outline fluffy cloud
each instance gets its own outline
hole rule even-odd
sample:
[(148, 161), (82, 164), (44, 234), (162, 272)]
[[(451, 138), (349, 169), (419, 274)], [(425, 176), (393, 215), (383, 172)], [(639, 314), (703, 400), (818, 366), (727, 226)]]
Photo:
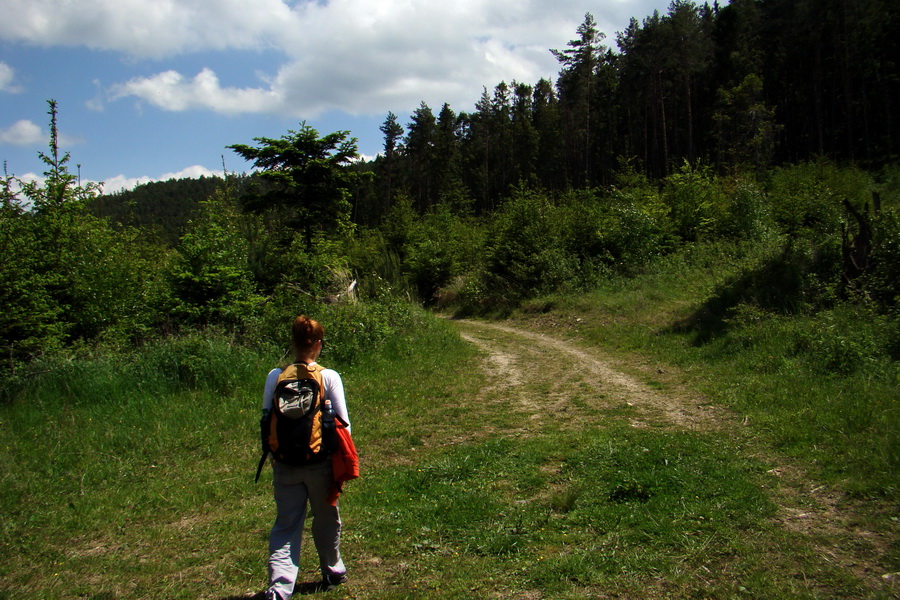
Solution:
[(246, 36), (232, 35), (235, 40), (253, 39), (251, 32), (268, 33), (267, 44), (279, 49), (286, 57), (273, 76), (247, 88), (223, 87), (215, 71), (204, 69), (195, 75), (169, 70), (114, 85), (108, 91), (112, 100), (131, 96), (168, 111), (206, 109), (225, 114), (261, 113), (310, 119), (334, 109), (357, 115), (383, 114), (388, 110), (416, 106), (423, 100), (433, 105), (446, 102), (460, 110), (470, 108), (485, 85), (491, 87), (502, 80), (534, 82), (541, 77), (554, 77), (558, 66), (548, 50), (551, 44), (570, 38), (583, 15), (574, 10), (551, 9), (546, 2), (472, 0), (438, 4), (430, 0), (332, 0), (326, 3), (299, 2), (291, 9), (279, 10), (269, 1), (263, 15), (257, 13), (243, 31)]
[(166, 173), (156, 177), (143, 176), (139, 177), (129, 177), (120, 175), (107, 179), (102, 185), (103, 193), (113, 193), (122, 190), (130, 190), (140, 185), (156, 181), (166, 181), (172, 179), (199, 178), (202, 176), (208, 177), (213, 176), (222, 176), (224, 172), (211, 170), (199, 165), (195, 165), (176, 172)]
[[(44, 145), (49, 143), (49, 137), (40, 126), (29, 120), (19, 120), (7, 128), (0, 130), (0, 144), (5, 144), (23, 147), (31, 147)], [(58, 139), (59, 148), (64, 148), (84, 143), (81, 138), (73, 137), (60, 133)]]
[(4, 0), (4, 17), (0, 22), (0, 39), (37, 44), (81, 46), (102, 50), (111, 50), (142, 58), (160, 58), (190, 51), (258, 48), (267, 46), (268, 42), (292, 15), (289, 5), (280, 0), (256, 0), (251, 4), (241, 0), (159, 0), (155, 2), (140, 0), (85, 0), (77, 2), (60, 2), (56, 0)]
[(378, 40), (383, 43), (414, 41), (430, 44), (437, 50), (462, 36), (512, 36), (516, 39), (532, 39), (536, 36), (554, 36), (554, 28), (565, 22), (567, 35), (575, 30), (571, 26), (583, 16), (583, 9), (573, 0), (551, 3), (540, 0), (458, 0), (454, 2), (435, 2), (431, 0), (256, 0), (165, 0), (149, 3), (144, 0), (83, 0), (77, 3), (54, 0), (5, 0), (4, 18), (0, 23), (0, 39), (38, 44), (69, 45), (121, 52), (139, 58), (159, 58), (194, 51), (259, 48), (280, 48), (290, 55), (304, 54), (311, 48), (326, 53), (342, 48), (366, 51), (369, 41)]
[[(247, 87), (224, 87), (213, 69), (185, 72), (170, 68), (110, 86), (107, 93), (110, 100), (132, 97), (167, 111), (207, 110), (225, 114), (253, 113), (312, 119), (328, 111), (342, 111), (356, 115), (376, 115), (417, 106), (423, 100), (436, 108), (445, 101), (458, 110), (469, 110), (484, 87), (514, 80), (533, 83), (542, 77), (554, 78), (559, 68), (548, 48), (565, 46), (584, 16), (584, 7), (574, 0), (457, 0), (450, 2), (415, 0), (254, 0), (164, 0), (148, 3), (143, 0), (87, 0), (61, 3), (56, 0), (6, 0), (0, 39), (40, 44), (75, 45), (119, 52), (137, 58), (167, 59), (190, 52), (268, 50), (283, 56), (282, 64), (266, 65), (271, 76)], [(660, 4), (659, 0), (609, 0), (596, 16), (599, 28), (613, 36), (609, 23), (621, 22), (626, 10), (641, 16), (641, 5)], [(93, 99), (92, 106), (99, 108), (102, 102)]]
[(21, 87), (15, 83), (15, 73), (12, 67), (1, 61), (0, 62), (0, 92), (15, 93), (22, 91)]
[(0, 143), (26, 147), (37, 145), (44, 141), (44, 136), (41, 127), (28, 120), (19, 120), (9, 127), (5, 129), (0, 129)]
[(139, 98), (162, 109), (170, 111), (182, 111), (199, 108), (212, 110), (224, 114), (277, 112), (277, 108), (282, 102), (277, 93), (270, 90), (247, 88), (222, 88), (216, 74), (211, 69), (204, 69), (193, 78), (187, 78), (175, 71), (169, 70), (150, 77), (133, 79), (127, 82), (112, 86), (109, 91), (112, 100), (130, 96)]

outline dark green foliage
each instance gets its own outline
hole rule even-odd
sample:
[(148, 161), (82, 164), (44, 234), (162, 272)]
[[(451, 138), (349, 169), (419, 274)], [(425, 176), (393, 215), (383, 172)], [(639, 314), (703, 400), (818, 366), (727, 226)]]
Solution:
[(308, 249), (312, 248), (314, 236), (321, 233), (333, 235), (349, 228), (351, 213), (350, 194), (360, 174), (348, 168), (348, 164), (358, 156), (355, 138), (349, 138), (349, 132), (339, 131), (320, 137), (318, 131), (304, 122), (298, 131), (291, 130), (279, 139), (255, 138), (257, 146), (234, 144), (229, 147), (260, 170), (259, 177), (261, 183), (256, 192), (243, 198), (244, 208), (250, 212), (260, 214), (275, 211), (284, 227), (301, 230)]
[(717, 138), (717, 155), (720, 163), (729, 165), (736, 170), (747, 170), (759, 173), (771, 164), (773, 159), (777, 133), (783, 128), (776, 122), (774, 109), (766, 106), (762, 97), (763, 83), (757, 74), (749, 74), (738, 84), (731, 89), (720, 88), (714, 118), (716, 126), (715, 130)]
[(721, 185), (726, 196), (725, 221), (719, 224), (718, 230), (724, 238), (735, 240), (760, 240), (774, 231), (775, 226), (767, 196), (761, 186), (751, 178), (739, 176), (735, 179), (723, 181)]
[(692, 165), (686, 162), (678, 171), (665, 179), (663, 198), (669, 209), (669, 217), (677, 233), (683, 240), (692, 242), (712, 237), (724, 228), (727, 217), (727, 200), (710, 168), (699, 165)]
[(487, 258), (487, 269), (500, 290), (505, 289), (508, 296), (507, 301), (521, 299), (533, 294), (539, 294), (554, 291), (564, 284), (575, 279), (578, 268), (578, 257), (566, 252), (564, 222), (560, 217), (560, 210), (544, 195), (538, 192), (522, 190), (507, 201), (494, 215), (488, 237)]
[(170, 274), (174, 304), (172, 308), (177, 323), (200, 324), (224, 323), (235, 326), (262, 300), (254, 294), (254, 287), (248, 262), (249, 246), (240, 228), (241, 217), (234, 206), (220, 196), (201, 203), (200, 213), (197, 218), (189, 222), (187, 232), (182, 236)]
[(57, 105), (50, 100), (50, 153), (39, 155), (47, 166), (43, 182), (22, 183), (13, 177), (4, 176), (0, 236), (3, 254), (0, 277), (4, 308), (0, 323), (0, 345), (3, 349), (3, 371), (10, 374), (27, 361), (65, 346), (100, 341), (116, 344), (141, 339), (158, 321), (158, 299), (165, 296), (161, 273), (167, 262), (166, 252), (143, 241), (134, 229), (113, 230), (105, 220), (90, 216), (86, 208), (97, 195), (98, 188), (95, 184), (79, 185), (67, 168), (69, 154), (60, 155), (57, 143)]
[[(202, 177), (152, 182), (136, 186), (133, 190), (126, 190), (100, 195), (89, 202), (88, 207), (91, 214), (108, 219), (112, 223), (119, 226), (130, 226), (154, 233), (160, 241), (174, 247), (184, 232), (189, 220), (194, 218), (202, 202), (208, 199), (217, 191), (222, 190), (226, 183), (221, 177)], [(245, 193), (250, 177), (229, 175), (228, 185), (234, 195), (238, 196)]]
[[(612, 202), (602, 207), (596, 223), (596, 242), (595, 253), (587, 254), (586, 261), (599, 260), (606, 266), (608, 271), (625, 274), (637, 272), (656, 258), (667, 253), (674, 243), (668, 229), (668, 222), (661, 220), (640, 206), (630, 203), (620, 203)], [(572, 229), (573, 242), (583, 241), (587, 236), (578, 236), (578, 229)], [(585, 214), (582, 209), (576, 209), (576, 217)], [(577, 219), (572, 223), (585, 225), (585, 220)]]
[(9, 189), (10, 181), (7, 177), (4, 184), (0, 221), (0, 303), (4, 307), (0, 314), (0, 343), (2, 347), (4, 370), (13, 370), (19, 362), (60, 344), (66, 328), (59, 318), (63, 309), (44, 291), (49, 279), (45, 274), (47, 270), (44, 264), (47, 258), (40, 253), (41, 239), (33, 217), (24, 210), (20, 201)]
[(866, 275), (862, 286), (878, 304), (896, 309), (900, 308), (900, 214), (895, 210), (879, 212), (874, 221), (873, 227), (876, 232), (873, 241), (871, 256), (871, 268)]
[(405, 260), (407, 278), (422, 299), (431, 301), (438, 290), (444, 286), (454, 277), (478, 271), (482, 261), (481, 252), (483, 248), (483, 226), (472, 219), (454, 215), (449, 206), (443, 204), (436, 207), (423, 217), (409, 233), (409, 236), (402, 248)]
[(780, 229), (789, 235), (818, 237), (838, 233), (845, 213), (842, 202), (846, 200), (856, 207), (862, 207), (871, 200), (872, 180), (865, 172), (855, 168), (841, 167), (823, 159), (818, 161), (783, 167), (774, 170), (767, 185), (770, 198), (772, 214)]

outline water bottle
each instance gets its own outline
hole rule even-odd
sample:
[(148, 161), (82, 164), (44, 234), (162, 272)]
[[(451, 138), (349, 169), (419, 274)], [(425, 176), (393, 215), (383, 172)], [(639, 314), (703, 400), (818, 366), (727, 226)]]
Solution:
[(327, 453), (331, 453), (337, 448), (337, 437), (335, 429), (335, 412), (329, 399), (325, 399), (322, 408), (322, 425), (323, 441)]

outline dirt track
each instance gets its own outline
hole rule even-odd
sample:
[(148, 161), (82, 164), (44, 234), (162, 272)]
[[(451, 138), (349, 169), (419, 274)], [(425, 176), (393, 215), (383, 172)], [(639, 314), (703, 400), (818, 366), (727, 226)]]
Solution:
[(455, 322), (463, 338), (485, 352), (487, 386), (482, 391), (487, 402), (503, 403), (530, 416), (536, 426), (541, 422), (540, 415), (549, 409), (577, 411), (574, 416), (598, 419), (598, 409), (609, 409), (624, 404), (632, 408), (630, 422), (633, 427), (672, 427), (741, 437), (747, 450), (771, 466), (765, 487), (779, 510), (774, 520), (777, 525), (808, 536), (810, 548), (819, 553), (825, 561), (841, 565), (889, 596), (900, 597), (900, 574), (890, 572), (884, 565), (893, 537), (861, 528), (855, 516), (861, 508), (836, 491), (809, 478), (804, 472), (755, 440), (741, 418), (678, 384), (668, 371), (636, 359), (630, 363), (614, 361), (599, 350), (578, 345), (565, 339), (506, 324), (460, 320)]

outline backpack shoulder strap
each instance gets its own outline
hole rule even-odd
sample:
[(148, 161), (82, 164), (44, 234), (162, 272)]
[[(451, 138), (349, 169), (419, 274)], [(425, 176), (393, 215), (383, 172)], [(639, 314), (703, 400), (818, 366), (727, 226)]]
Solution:
[[(309, 364), (300, 362), (292, 365), (297, 373), (296, 377), (305, 369), (308, 374), (319, 383), (321, 389), (324, 385), (324, 380), (322, 374), (324, 367), (318, 363)], [(321, 390), (324, 394), (324, 389)]]

